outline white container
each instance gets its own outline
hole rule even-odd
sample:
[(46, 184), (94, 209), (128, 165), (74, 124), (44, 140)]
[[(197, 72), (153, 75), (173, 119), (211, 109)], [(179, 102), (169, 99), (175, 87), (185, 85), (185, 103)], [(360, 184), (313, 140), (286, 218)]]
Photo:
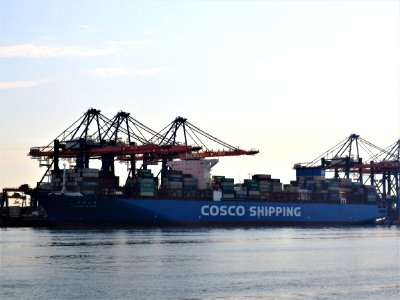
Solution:
[(213, 201), (221, 201), (222, 195), (222, 191), (213, 191)]

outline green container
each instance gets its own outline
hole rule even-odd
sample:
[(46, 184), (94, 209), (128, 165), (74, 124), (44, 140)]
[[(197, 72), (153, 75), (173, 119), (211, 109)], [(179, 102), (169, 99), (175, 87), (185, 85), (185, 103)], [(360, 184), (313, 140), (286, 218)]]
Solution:
[(222, 191), (234, 191), (234, 186), (222, 186)]
[(234, 179), (232, 178), (224, 178), (220, 181), (225, 182), (234, 183)]
[(256, 185), (257, 181), (256, 180), (248, 179), (244, 179), (244, 182), (245, 184), (250, 183), (255, 183)]

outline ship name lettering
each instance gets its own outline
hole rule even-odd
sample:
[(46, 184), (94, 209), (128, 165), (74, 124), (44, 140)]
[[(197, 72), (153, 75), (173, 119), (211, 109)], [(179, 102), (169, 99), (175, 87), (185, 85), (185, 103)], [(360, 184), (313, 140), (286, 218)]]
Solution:
[(245, 214), (245, 208), (242, 206), (234, 206), (220, 205), (222, 206), (214, 205), (205, 205), (201, 207), (201, 214), (205, 216), (244, 216)]
[(301, 215), (301, 207), (284, 207), (276, 206), (278, 207), (270, 206), (251, 206), (249, 209), (250, 216), (254, 217), (275, 216), (291, 217), (295, 216), (296, 217), (300, 217)]

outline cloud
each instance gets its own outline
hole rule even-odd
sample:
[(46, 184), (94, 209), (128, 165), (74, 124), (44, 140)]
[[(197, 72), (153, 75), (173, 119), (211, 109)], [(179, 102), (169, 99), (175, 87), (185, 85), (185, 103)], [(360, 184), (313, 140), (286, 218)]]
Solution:
[(130, 76), (154, 76), (158, 75), (163, 71), (166, 69), (162, 68), (149, 68), (145, 69), (129, 68), (122, 68), (115, 67), (113, 68), (98, 68), (87, 70), (87, 74), (88, 73), (93, 76), (103, 78), (125, 77)]
[(82, 46), (43, 46), (31, 44), (20, 44), (22, 45), (6, 46), (0, 47), (0, 57), (62, 57), (76, 57), (83, 56), (81, 57), (100, 56), (110, 55), (117, 52), (116, 48), (104, 49), (95, 49)]
[(89, 33), (99, 33), (104, 32), (104, 31), (93, 25), (84, 25), (80, 26), (80, 28), (81, 33), (82, 32)]
[(118, 44), (124, 46), (135, 46), (147, 44), (150, 42), (147, 40), (125, 40), (127, 41), (123, 41), (115, 42), (115, 44)]
[[(156, 41), (149, 39), (139, 39), (127, 40), (111, 42), (109, 48), (93, 48), (79, 45), (67, 46), (49, 45), (27, 44), (23, 44), (7, 46), (0, 46), (0, 58), (21, 57), (39, 58), (48, 57), (82, 57), (105, 56), (115, 54), (119, 52), (126, 47), (148, 45), (157, 45), (167, 43), (173, 43), (182, 41), (183, 39), (175, 38)], [(97, 32), (99, 30), (89, 25), (81, 26), (81, 31), (92, 32)], [(58, 38), (51, 36), (43, 36), (40, 38), (44, 41), (56, 41)]]
[(178, 38), (180, 37), (173, 37), (175, 38), (159, 39), (150, 38), (140, 39), (125, 40), (119, 41), (114, 41), (113, 44), (119, 46), (127, 47), (132, 46), (140, 46), (144, 45), (157, 46), (167, 44), (181, 43), (186, 41), (189, 39)]
[(44, 41), (49, 41), (53, 42), (59, 40), (59, 38), (54, 36), (44, 35), (46, 36), (40, 36), (40, 39)]
[(0, 82), (0, 90), (6, 89), (21, 88), (27, 88), (34, 87), (48, 83), (51, 80), (47, 79), (39, 79), (41, 80), (23, 81), (16, 81)]

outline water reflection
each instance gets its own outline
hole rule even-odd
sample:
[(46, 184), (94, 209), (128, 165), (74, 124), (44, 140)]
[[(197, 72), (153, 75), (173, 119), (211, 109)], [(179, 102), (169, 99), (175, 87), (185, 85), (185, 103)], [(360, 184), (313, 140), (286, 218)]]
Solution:
[(1, 285), (0, 298), (28, 299), (133, 299), (242, 298), (330, 298), (396, 299), (399, 295), (399, 283), (400, 228), (396, 227), (353, 227), (349, 228), (215, 228), (181, 229), (177, 228), (149, 229), (145, 228), (56, 230), (52, 229), (5, 229), (0, 231), (1, 261)]

